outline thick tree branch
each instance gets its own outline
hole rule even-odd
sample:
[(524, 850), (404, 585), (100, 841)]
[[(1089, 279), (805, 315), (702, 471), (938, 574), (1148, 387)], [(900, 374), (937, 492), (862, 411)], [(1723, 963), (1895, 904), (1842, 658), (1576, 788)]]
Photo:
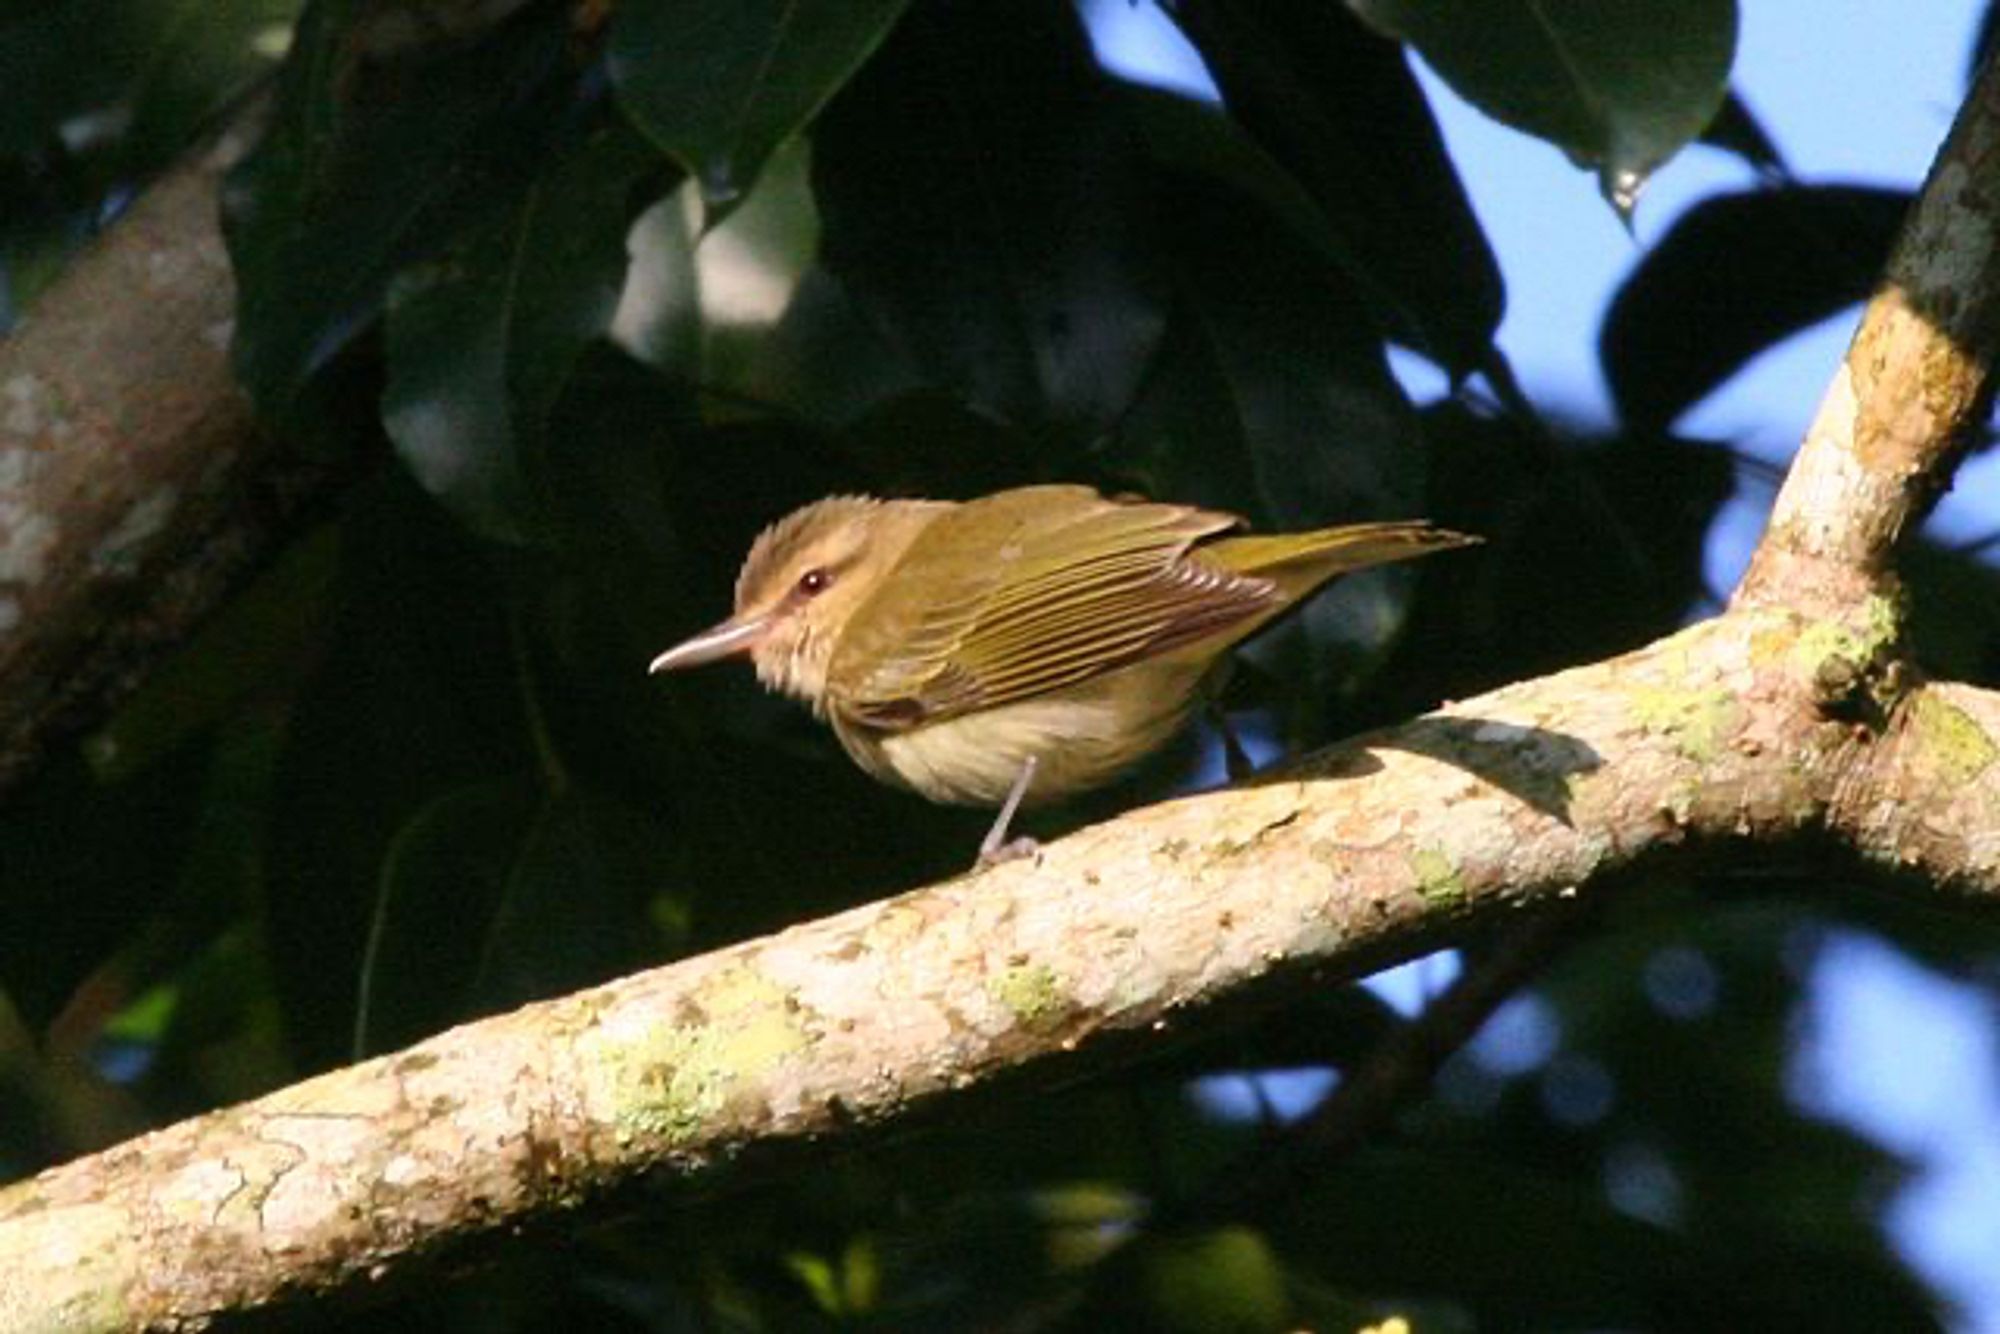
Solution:
[[(1843, 849), (1887, 880), (2000, 908), (2000, 697), (1959, 685), (1914, 685), (1896, 655), (1901, 623), (1886, 571), (1891, 544), (1925, 505), (1990, 400), (1996, 206), (1981, 190), (2000, 130), (2000, 83), (1989, 69), (1967, 107), (1780, 501), (1771, 530), (1730, 613), (1630, 655), (1502, 690), (1340, 747), (1256, 784), (1140, 810), (1049, 846), (1035, 862), (1013, 864), (444, 1034), (416, 1047), (163, 1130), (0, 1192), (0, 1329), (175, 1327), (353, 1288), (588, 1204), (609, 1202), (642, 1180), (669, 1197), (705, 1193), (748, 1172), (793, 1168), (839, 1140), (936, 1110), (986, 1085), (1045, 1085), (1130, 1056), (1157, 1032), (1362, 973), (1571, 895), (1609, 893), (1641, 871), (1755, 846), (1762, 858), (1821, 861)], [(1920, 809), (1909, 790), (1941, 794)]]
[(1895, 590), (1891, 560), (1895, 545), (1949, 482), (1953, 466), (1987, 423), (1993, 400), (1992, 364), (2000, 343), (2000, 133), (2000, 84), (1990, 62), (1974, 86), (1936, 161), (1844, 360), (1834, 377), (1775, 503), (1769, 526), (1735, 598), (1737, 605), (1781, 605), (1821, 615)]
[[(1823, 645), (1837, 652), (1854, 631), (1777, 612), (1744, 612), (1695, 628), (1637, 654), (1501, 691), (1322, 754), (1284, 776), (1136, 812), (1048, 846), (1038, 860), (967, 877), (571, 997), (457, 1029), (415, 1047), (147, 1136), (0, 1193), (0, 1271), (20, 1278), (0, 1295), (0, 1328), (24, 1328), (60, 1308), (78, 1329), (175, 1323), (326, 1293), (614, 1193), (644, 1176), (666, 1196), (709, 1192), (745, 1171), (799, 1167), (823, 1140), (914, 1117), (987, 1082), (1046, 1085), (1128, 1057), (1156, 1033), (1201, 1022), (1212, 1013), (1351, 977), (1641, 868), (1746, 840), (1820, 856), (1825, 813), (1850, 784), (1858, 738), (1818, 712)], [(1898, 734), (1903, 765), (1957, 765), (1968, 801), (2000, 802), (2000, 767), (1969, 765), (1913, 727)], [(1952, 883), (2000, 902), (2000, 866), (1965, 859)]]
[(1987, 899), (2000, 881), (2000, 699), (2000, 693), (1955, 684), (1931, 683), (1914, 690), (1903, 702), (1890, 733), (1871, 746), (1835, 792), (1829, 821), (1851, 847), (1882, 872), (1914, 881), (1928, 891)]
[(24, 777), (51, 742), (95, 722), (285, 534), (287, 518), (326, 479), (321, 469), (281, 455), (260, 436), (228, 362), (236, 293), (219, 230), (217, 184), (237, 142), (230, 136), (157, 182), (42, 295), (22, 324), (0, 343), (0, 793)]

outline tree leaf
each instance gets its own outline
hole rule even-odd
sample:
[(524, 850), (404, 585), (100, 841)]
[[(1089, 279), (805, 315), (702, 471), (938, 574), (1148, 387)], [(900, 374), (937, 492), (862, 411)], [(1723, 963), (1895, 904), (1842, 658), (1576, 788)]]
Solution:
[(1298, 1328), (1280, 1262), (1263, 1234), (1247, 1226), (1229, 1225), (1198, 1230), (1148, 1231), (1115, 1255), (1093, 1285), (1091, 1299), (1072, 1328), (1143, 1329), (1165, 1334), (1257, 1334)]
[(104, 725), (85, 739), (82, 752), (99, 778), (114, 783), (132, 776), (239, 709), (247, 696), (270, 687), (272, 680), (289, 679), (323, 632), (338, 553), (332, 528), (320, 527), (303, 535), (251, 584), (217, 612), (181, 650), (158, 667)]
[(1372, 33), (1341, 7), (1318, 0), (1285, 0), (1252, 6), (1191, 0), (1173, 7), (1173, 17), (1205, 56), (1233, 120), (1294, 177), (1337, 238), (1352, 277), (1374, 301), (1376, 316), (1399, 338), (1461, 378), (1486, 366), (1505, 303), (1501, 275), (1445, 147), (1435, 118), (1398, 45)]
[(388, 378), (383, 397), (384, 424), (400, 455), (422, 485), (476, 532), (502, 540), (526, 541), (541, 524), (530, 503), (521, 453), (533, 443), (584, 346), (609, 331), (627, 268), (625, 241), (637, 185), (658, 168), (657, 160), (635, 131), (614, 120), (554, 159), (522, 195), (457, 237), (441, 257), (399, 273), (390, 288), (386, 321)]
[(90, 972), (117, 951), (173, 892), (180, 866), (199, 823), (206, 747), (189, 744), (123, 783), (101, 784), (73, 752), (59, 757), (0, 811), (0, 863), (7, 867), (6, 930), (0, 932), (0, 983), (10, 1004), (37, 1030), (53, 1017)]
[(248, 84), (275, 64), (304, 5), (302, 0), (230, 0), (220, 4), (194, 0), (151, 0), (131, 8), (154, 11), (158, 27), (148, 34), (142, 60), (124, 96), (121, 109), (128, 119), (119, 152), (118, 174), (129, 181), (163, 165), (185, 149)]
[(595, 983), (662, 957), (662, 943), (648, 925), (648, 906), (654, 895), (679, 886), (677, 849), (657, 820), (606, 794), (572, 784), (553, 792), (534, 779), (518, 776), (477, 780), (444, 792), (423, 806), (398, 830), (383, 861), (362, 969), (355, 1029), (355, 1057), (405, 1044), (456, 1022)]
[[(1303, 528), (1361, 519), (1411, 516), (1421, 512), (1425, 461), (1409, 403), (1387, 368), (1379, 333), (1355, 291), (1313, 259), (1284, 229), (1210, 189), (1183, 187), (1164, 199), (1179, 288), (1173, 320), (1155, 372), (1105, 460), (1149, 494), (1234, 509), (1267, 528)], [(1284, 629), (1262, 638), (1248, 653), (1261, 662), (1290, 642), (1293, 656), (1279, 676), (1315, 683), (1312, 699), (1326, 698), (1351, 685), (1360, 661), (1374, 655), (1394, 636), (1404, 608), (1406, 580), (1370, 576), (1342, 581), (1308, 604), (1299, 619), (1312, 643), (1308, 653)], [(1301, 718), (1296, 730), (1316, 734), (1318, 725)]]
[[(1435, 1146), (1425, 1149), (1369, 1149), (1350, 1156), (1312, 1185), (1269, 1233), (1289, 1262), (1352, 1291), (1382, 1294), (1423, 1293), (1450, 1296), (1472, 1308), (1481, 1328), (1859, 1328), (1936, 1329), (1938, 1319), (1914, 1281), (1882, 1264), (1852, 1267), (1851, 1282), (1839, 1278), (1849, 1260), (1802, 1247), (1750, 1254), (1711, 1233), (1673, 1231), (1616, 1212), (1595, 1185), (1536, 1171), (1485, 1153)], [(1553, 1254), (1577, 1256), (1579, 1264), (1550, 1267), (1536, 1261)]]
[(23, 155), (47, 150), (63, 139), (70, 151), (90, 155), (115, 150), (106, 175), (127, 181), (185, 147), (204, 122), (251, 77), (274, 62), (268, 34), (282, 35), (301, 8), (301, 0), (232, 0), (218, 5), (189, 0), (72, 0), (61, 4), (20, 6), (0, 20), (0, 84), (8, 93), (0, 102), (0, 155)]
[[(1147, 398), (1160, 417), (1136, 409), (1134, 434), (1160, 432), (1154, 448), (1170, 451), (1193, 470), (1233, 457), (1248, 466), (1236, 476), (1249, 482), (1248, 493), (1218, 494), (1199, 476), (1163, 481), (1158, 494), (1207, 499), (1248, 510), (1268, 526), (1295, 527), (1351, 519), (1408, 515), (1422, 500), (1423, 459), (1408, 401), (1387, 368), (1378, 331), (1352, 290), (1329, 281), (1272, 230), (1249, 227), (1229, 203), (1184, 195), (1173, 203), (1180, 289), (1174, 331), (1176, 356), (1164, 360)], [(1219, 264), (1219, 250), (1235, 253), (1235, 265)]]
[[(855, 403), (870, 404), (882, 396), (880, 378), (861, 362), (884, 364), (897, 385), (909, 384), (912, 375), (854, 312), (843, 291), (816, 268), (820, 221), (809, 183), (807, 145), (795, 138), (771, 155), (754, 186), (724, 219), (700, 233), (696, 222), (700, 207), (692, 180), (642, 216), (632, 232), (633, 274), (620, 309), (616, 335), (623, 348), (703, 394), (712, 421), (788, 412), (824, 426), (841, 422)], [(826, 329), (823, 316), (837, 320), (837, 328)]]
[(1876, 282), (1910, 200), (1908, 192), (1871, 187), (1822, 185), (1785, 187), (1707, 198), (1681, 216), (1621, 285), (1607, 312), (1598, 345), (1604, 369), (1622, 418), (1638, 430), (1661, 430), (1758, 353), (1777, 341), (1866, 297)]
[(1736, 0), (1688, 0), (1666, 7), (1649, 0), (1349, 0), (1356, 12), (1386, 33), (1408, 41), (1462, 97), (1498, 121), (1550, 141), (1598, 174), (1602, 191), (1622, 211), (1628, 211), (1648, 175), (1709, 125), (1723, 101), (1735, 49), (1737, 26)]
[(275, 778), (266, 860), (268, 883), (278, 887), (266, 904), (266, 926), (289, 1038), (309, 1069), (345, 1060), (351, 1051), (361, 963), (388, 848), (417, 812), (457, 788), (532, 771), (515, 648), (502, 586), (484, 556), (400, 470), (386, 469), (350, 500), (341, 522), (337, 608), (326, 654), (295, 700)]
[(1733, 467), (1725, 451), (1702, 443), (1662, 436), (1587, 437), (1510, 418), (1483, 417), (1456, 403), (1426, 409), (1422, 425), (1429, 446), (1429, 517), (1487, 540), (1457, 563), (1450, 576), (1431, 579), (1366, 715), (1349, 721), (1358, 726), (1411, 716), (1443, 698), (1462, 698), (1505, 683), (1628, 650), (1679, 628), (1704, 595), (1702, 544), (1716, 510), (1733, 489)]
[(233, 0), (215, 5), (196, 0), (66, 0), (62, 3), (0, 6), (0, 198), (0, 331), (8, 329), (79, 244), (121, 212), (145, 178), (188, 150), (251, 81), (275, 66), (300, 0)]
[(1990, 539), (1983, 555), (1946, 549), (1930, 542), (1907, 543), (1898, 558), (1911, 592), (1911, 640), (1925, 669), (1943, 679), (1973, 682), (1989, 686), (2000, 683), (2000, 571), (1993, 568)]
[(379, 55), (368, 43), (368, 22), (377, 15), (367, 0), (330, 0), (307, 9), (288, 59), (269, 130), (259, 146), (230, 176), (224, 195), (225, 231), (239, 283), (235, 354), (239, 374), (267, 413), (283, 415), (311, 376), (376, 316), (395, 271), (438, 250), (464, 227), (527, 187), (568, 123), (578, 78), (561, 9), (542, 5), (474, 40)]
[(472, 997), (476, 1011), (498, 1010), (597, 983), (665, 957), (677, 941), (662, 942), (648, 927), (648, 908), (657, 898), (677, 896), (686, 886), (681, 844), (672, 838), (659, 818), (603, 791), (573, 783), (545, 797), (531, 824), (521, 831), (500, 898), (486, 927)]
[(41, 150), (56, 141), (62, 122), (115, 99), (140, 46), (130, 24), (117, 21), (133, 10), (112, 0), (60, 5), (16, 6), (0, 21), (0, 78), (8, 92), (0, 101), (0, 154), (17, 158)]
[(822, 116), (815, 139), (813, 178), (823, 222), (823, 262), (901, 355), (934, 383), (957, 390), (975, 407), (1016, 423), (1088, 437), (1103, 431), (1124, 411), (1161, 333), (1161, 287), (1144, 159), (1071, 6), (1058, 0), (1027, 0), (1001, 7), (965, 0), (914, 7), (883, 48)]
[(877, 0), (827, 5), (796, 3), (792, 0), (629, 0), (614, 11), (608, 50), (609, 70), (622, 102), (641, 128), (690, 171), (712, 212), (729, 208), (750, 189), (771, 152), (811, 120), (879, 45), (909, 0)]
[(1740, 95), (1732, 91), (1725, 98), (1714, 118), (1700, 136), (1702, 143), (1733, 153), (1753, 168), (1768, 182), (1779, 185), (1789, 179), (1790, 172), (1776, 144)]
[(533, 779), (516, 776), (473, 780), (441, 792), (415, 810), (387, 843), (358, 971), (351, 1060), (408, 1044), (467, 1016), (467, 995), (479, 968), (481, 928), (491, 920), (518, 849), (537, 812), (540, 793)]
[[(1120, 90), (1135, 128), (1140, 132), (1157, 167), (1172, 176), (1188, 178), (1198, 185), (1231, 191), (1281, 225), (1315, 257), (1360, 285), (1372, 282), (1369, 270), (1320, 205), (1291, 171), (1221, 109), (1175, 94), (1131, 84)], [(1392, 300), (1385, 291), (1379, 295), (1386, 304)]]

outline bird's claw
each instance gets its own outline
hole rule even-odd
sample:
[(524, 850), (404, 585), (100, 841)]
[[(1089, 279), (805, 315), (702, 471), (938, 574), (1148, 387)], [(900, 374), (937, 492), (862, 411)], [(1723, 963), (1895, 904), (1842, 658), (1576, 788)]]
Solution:
[(1034, 838), (1022, 835), (1007, 840), (994, 846), (982, 846), (975, 863), (974, 870), (984, 870), (1011, 862), (1039, 856), (1040, 845)]

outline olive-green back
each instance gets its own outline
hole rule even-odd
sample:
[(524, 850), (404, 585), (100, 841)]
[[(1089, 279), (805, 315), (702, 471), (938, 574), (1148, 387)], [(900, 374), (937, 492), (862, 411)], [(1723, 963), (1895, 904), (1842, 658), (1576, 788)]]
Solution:
[(1107, 499), (1083, 486), (1038, 486), (1007, 491), (959, 506), (929, 525), (843, 630), (829, 672), (829, 704), (851, 721), (883, 729), (902, 729), (1063, 689), (1124, 666), (1206, 640), (1220, 647), (1244, 636), (1337, 573), (1469, 540), (1415, 523), (1369, 524), (1302, 534), (1230, 537), (1204, 545), (1195, 544), (1240, 523), (1234, 516), (1187, 506)]
[(829, 673), (830, 703), (852, 720), (883, 728), (905, 728), (1063, 688), (1277, 607), (1277, 592), (1271, 582), (1182, 560), (1196, 540), (1237, 525), (1234, 516), (1179, 505), (1113, 501), (1081, 486), (1038, 486), (1007, 491), (959, 506), (930, 525), (843, 631)]

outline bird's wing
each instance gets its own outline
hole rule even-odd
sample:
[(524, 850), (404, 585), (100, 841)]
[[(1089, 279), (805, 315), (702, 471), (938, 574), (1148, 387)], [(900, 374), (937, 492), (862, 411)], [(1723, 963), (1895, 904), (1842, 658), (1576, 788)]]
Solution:
[[(1234, 516), (1177, 505), (1109, 500), (1082, 486), (1022, 488), (961, 506), (923, 532), (879, 591), (860, 607), (841, 635), (828, 678), (835, 707), (854, 720), (883, 729), (902, 729), (1055, 691), (1217, 632), (1280, 606), (1284, 597), (1272, 581), (1183, 557), (1196, 540), (1237, 525)], [(916, 580), (898, 577), (911, 567), (922, 571)]]

